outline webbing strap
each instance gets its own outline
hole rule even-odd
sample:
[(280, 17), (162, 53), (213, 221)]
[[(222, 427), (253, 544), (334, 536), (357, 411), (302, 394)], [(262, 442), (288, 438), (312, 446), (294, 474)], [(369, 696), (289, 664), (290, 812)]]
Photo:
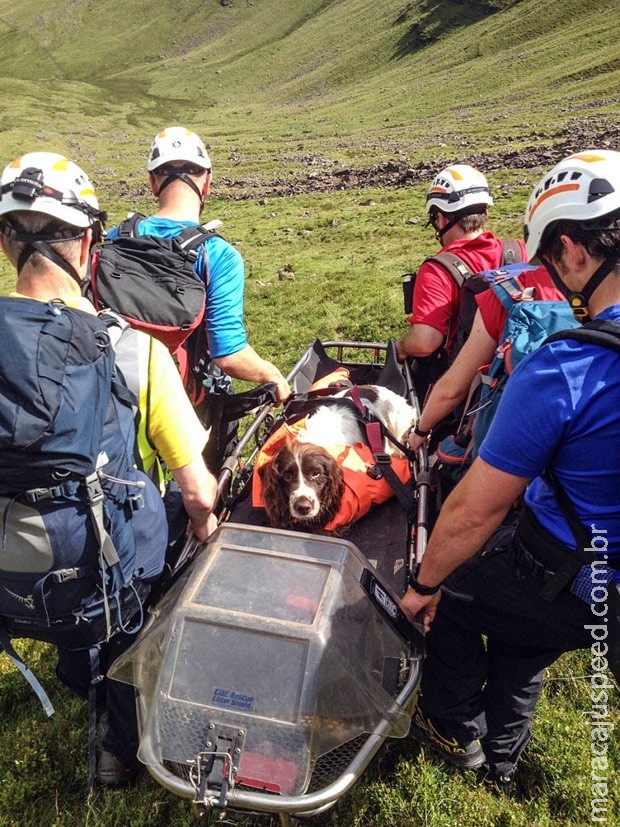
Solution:
[[(426, 261), (435, 261), (445, 268), (452, 277), (459, 289), (463, 287), (465, 281), (475, 274), (462, 258), (452, 251), (441, 251), (427, 258)], [(515, 263), (521, 259), (522, 254), (521, 249), (516, 239), (502, 239), (502, 254), (500, 267)]]
[(47, 716), (50, 717), (54, 714), (54, 708), (45, 690), (36, 677), (13, 648), (8, 635), (4, 632), (0, 630), (0, 652), (4, 650), (22, 674), (26, 679), (37, 696)]
[(111, 570), (116, 565), (120, 565), (120, 560), (113, 542), (104, 525), (104, 511), (103, 506), (104, 496), (98, 474), (94, 472), (85, 478), (92, 521), (100, 549), (101, 575), (101, 585), (103, 596), (103, 602), (106, 621), (106, 641), (111, 637), (112, 627), (104, 561)]
[(368, 443), (373, 453), (377, 465), (386, 480), (389, 484), (406, 513), (410, 522), (415, 518), (415, 504), (412, 492), (401, 480), (392, 468), (390, 455), (383, 451), (383, 436), (381, 422), (366, 422), (366, 432)]
[(104, 525), (104, 511), (103, 507), (104, 495), (100, 480), (97, 472), (92, 472), (85, 480), (90, 508), (97, 539), (99, 543), (103, 557), (110, 568), (121, 562), (113, 542)]
[(91, 676), (88, 693), (88, 720), (89, 724), (88, 737), (88, 788), (89, 792), (94, 786), (96, 776), (97, 758), (97, 705), (96, 700), (97, 690), (97, 686), (103, 679), (100, 668), (100, 645), (94, 645), (89, 650), (89, 657)]
[(502, 239), (502, 266), (509, 264), (515, 263), (522, 260), (522, 251), (517, 239)]
[(433, 256), (427, 258), (426, 261), (433, 261), (439, 263), (451, 276), (460, 290), (467, 279), (471, 277), (474, 273), (460, 257), (454, 253), (450, 252), (439, 252)]
[(519, 281), (518, 277), (508, 277), (493, 283), (491, 287), (497, 297), (506, 311), (510, 311), (514, 304), (523, 300), (531, 300), (531, 294), (526, 292)]

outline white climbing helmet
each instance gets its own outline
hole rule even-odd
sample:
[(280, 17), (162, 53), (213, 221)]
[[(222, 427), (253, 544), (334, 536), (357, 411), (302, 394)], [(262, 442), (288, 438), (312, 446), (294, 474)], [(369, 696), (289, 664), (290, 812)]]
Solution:
[(444, 213), (450, 213), (477, 206), (485, 207), (493, 204), (486, 177), (476, 169), (466, 164), (454, 164), (444, 169), (436, 175), (432, 182), (426, 198), (426, 212), (430, 213), (433, 206)]
[(211, 162), (204, 143), (197, 134), (183, 127), (169, 127), (156, 134), (150, 152), (147, 167), (148, 171), (151, 172), (162, 166), (174, 161), (184, 161), (206, 170), (211, 170)]
[(539, 183), (532, 192), (525, 212), (524, 235), (529, 261), (537, 256), (544, 233), (551, 225), (560, 220), (569, 220), (579, 222), (593, 222), (602, 230), (608, 224), (603, 220), (600, 224), (596, 221), (620, 210), (620, 153), (612, 150), (587, 150), (569, 156), (558, 163)]
[(73, 162), (60, 154), (49, 152), (31, 152), (18, 157), (5, 167), (0, 180), (0, 216), (19, 211), (31, 211), (46, 214), (74, 227), (86, 228), (97, 224), (101, 225), (105, 219), (105, 213), (99, 210), (98, 200), (93, 186), (85, 172)]

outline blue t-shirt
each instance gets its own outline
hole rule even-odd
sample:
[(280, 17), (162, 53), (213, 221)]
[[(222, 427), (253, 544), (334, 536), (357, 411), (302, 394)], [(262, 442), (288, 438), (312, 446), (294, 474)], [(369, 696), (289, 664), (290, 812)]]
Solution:
[[(204, 281), (205, 275), (205, 248), (208, 260), (209, 278), (207, 289), (205, 322), (209, 346), (209, 353), (213, 359), (231, 355), (243, 349), (248, 343), (243, 318), (244, 268), (242, 256), (231, 244), (218, 236), (212, 236), (202, 247), (194, 268), (199, 277)], [(182, 222), (150, 215), (138, 224), (138, 234), (169, 238), (179, 234), (187, 226), (196, 226), (197, 222)], [(115, 238), (118, 234), (118, 226), (107, 232), (106, 238)]]
[[(532, 479), (525, 493), (525, 501), (532, 509), (541, 525), (565, 545), (575, 548), (575, 540), (556, 498), (552, 484), (541, 476), (547, 467), (551, 467), (574, 505), (583, 525), (599, 538), (593, 547), (600, 549), (600, 556), (607, 554), (613, 566), (620, 566), (620, 363), (618, 351), (568, 339), (545, 345), (528, 356), (516, 369), (507, 383), (491, 426), (478, 454), (490, 465), (511, 474)], [(620, 321), (620, 305), (613, 305), (596, 318)]]

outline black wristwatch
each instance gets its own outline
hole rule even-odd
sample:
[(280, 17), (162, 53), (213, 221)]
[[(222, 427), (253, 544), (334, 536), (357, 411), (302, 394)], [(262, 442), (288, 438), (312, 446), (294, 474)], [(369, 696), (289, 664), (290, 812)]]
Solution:
[(430, 596), (436, 594), (439, 590), (441, 584), (432, 587), (424, 585), (418, 582), (417, 577), (420, 567), (420, 563), (414, 565), (411, 573), (410, 573), (408, 582), (410, 587), (417, 593), (423, 596)]
[(413, 433), (422, 438), (426, 438), (427, 437), (431, 434), (431, 430), (424, 431), (419, 428), (419, 420), (417, 420), (415, 426), (413, 429)]

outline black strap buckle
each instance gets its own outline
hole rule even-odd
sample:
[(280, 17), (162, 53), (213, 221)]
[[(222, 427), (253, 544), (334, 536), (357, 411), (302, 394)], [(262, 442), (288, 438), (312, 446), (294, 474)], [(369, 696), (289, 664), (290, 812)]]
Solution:
[(63, 490), (61, 485), (47, 488), (39, 488), (31, 489), (25, 492), (27, 500), (32, 503), (37, 503), (43, 500), (56, 498), (63, 496)]

